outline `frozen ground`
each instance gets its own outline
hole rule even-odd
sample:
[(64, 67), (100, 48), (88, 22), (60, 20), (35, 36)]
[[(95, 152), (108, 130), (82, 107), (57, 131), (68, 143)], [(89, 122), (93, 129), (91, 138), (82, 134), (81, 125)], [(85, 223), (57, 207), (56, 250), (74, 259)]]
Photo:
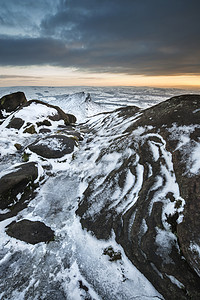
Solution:
[[(28, 299), (67, 299), (74, 300), (85, 299), (126, 300), (138, 299), (142, 300), (153, 299), (163, 299), (148, 280), (141, 274), (127, 258), (121, 246), (116, 243), (114, 233), (108, 241), (98, 240), (90, 233), (82, 229), (78, 218), (75, 213), (80, 199), (87, 186), (86, 176), (93, 176), (100, 172), (104, 175), (115, 169), (120, 161), (117, 153), (104, 155), (102, 162), (98, 166), (99, 170), (93, 168), (93, 163), (98, 156), (101, 148), (110, 145), (110, 133), (106, 136), (106, 125), (94, 139), (92, 154), (91, 157), (83, 140), (83, 148), (75, 150), (75, 159), (69, 158), (66, 163), (51, 161), (54, 171), (54, 176), (50, 177), (38, 190), (36, 198), (30, 202), (29, 206), (12, 219), (8, 219), (0, 223), (0, 299), (11, 299), (15, 300)], [(121, 106), (134, 105), (144, 108), (154, 105), (175, 95), (195, 92), (169, 89), (131, 88), (114, 88), (68, 87), (64, 88), (44, 87), (13, 87), (11, 88), (0, 88), (0, 97), (6, 94), (17, 91), (24, 91), (27, 99), (38, 99), (59, 106), (68, 113), (72, 113), (77, 116), (79, 123), (83, 123), (87, 118), (104, 111), (110, 111)], [(56, 241), (32, 245), (9, 237), (5, 232), (5, 227), (13, 221), (23, 219), (42, 221), (55, 231)], [(4, 159), (2, 164), (4, 171), (11, 163), (14, 164), (18, 161), (6, 162), (6, 155), (13, 152), (13, 146), (16, 141), (20, 142), (21, 135), (17, 137), (14, 131), (8, 137), (2, 124), (0, 139)], [(123, 198), (123, 194), (128, 192), (135, 179), (131, 173), (127, 173), (127, 183), (122, 191), (116, 190), (113, 194), (114, 200)], [(122, 251), (122, 260), (110, 262), (109, 257), (103, 254), (104, 249), (111, 245), (115, 251)], [(138, 194), (140, 187), (140, 175), (143, 171), (141, 165), (135, 161), (138, 176), (133, 193)], [(165, 152), (164, 145), (157, 145), (152, 142), (151, 146), (155, 161), (158, 155), (158, 147)], [(101, 124), (99, 116), (92, 118), (91, 125), (97, 130)], [(117, 120), (113, 129), (113, 136), (117, 137), (120, 120)], [(170, 157), (166, 157), (167, 168), (162, 170), (169, 173), (171, 166)], [(126, 210), (130, 204), (127, 198), (127, 203), (123, 203), (118, 209)], [(195, 162), (199, 157), (198, 152), (199, 148), (195, 148), (193, 155)], [(172, 175), (169, 179), (169, 184), (173, 183), (176, 189), (175, 179)], [(191, 168), (195, 173), (198, 167), (195, 163)], [(132, 153), (124, 152), (125, 156), (129, 157)], [(129, 126), (123, 122), (124, 130)], [(88, 97), (87, 93), (90, 93), (92, 101)], [(171, 207), (165, 207), (170, 211)]]

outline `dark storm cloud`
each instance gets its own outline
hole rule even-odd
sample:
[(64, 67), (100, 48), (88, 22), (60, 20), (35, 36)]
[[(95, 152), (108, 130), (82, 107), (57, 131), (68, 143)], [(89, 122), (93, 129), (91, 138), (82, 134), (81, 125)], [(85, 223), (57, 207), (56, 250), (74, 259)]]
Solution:
[[(35, 14), (40, 17), (40, 23), (34, 38), (27, 36), (0, 36), (0, 65), (34, 65), (47, 64), (66, 67), (73, 67), (96, 72), (109, 72), (134, 74), (157, 75), (183, 74), (188, 73), (200, 74), (200, 25), (199, 18), (200, 2), (196, 0), (165, 0), (112, 0), (108, 1), (86, 0), (56, 1), (47, 11), (45, 4), (35, 8)], [(12, 3), (16, 6), (25, 1), (21, 1)], [(23, 13), (26, 11), (24, 7)]]

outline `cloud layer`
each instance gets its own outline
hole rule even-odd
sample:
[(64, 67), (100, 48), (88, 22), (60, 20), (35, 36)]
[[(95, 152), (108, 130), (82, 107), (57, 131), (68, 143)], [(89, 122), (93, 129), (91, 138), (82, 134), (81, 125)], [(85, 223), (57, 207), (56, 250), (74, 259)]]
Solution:
[(200, 25), (199, 18), (200, 4), (199, 0), (170, 0), (166, 1), (160, 0), (112, 0), (108, 1), (86, 0), (62, 0), (26, 1), (2, 0), (0, 18), (1, 33), (0, 38), (0, 65), (5, 66), (49, 65), (65, 67), (71, 67), (92, 72), (105, 72), (150, 75), (200, 74)]

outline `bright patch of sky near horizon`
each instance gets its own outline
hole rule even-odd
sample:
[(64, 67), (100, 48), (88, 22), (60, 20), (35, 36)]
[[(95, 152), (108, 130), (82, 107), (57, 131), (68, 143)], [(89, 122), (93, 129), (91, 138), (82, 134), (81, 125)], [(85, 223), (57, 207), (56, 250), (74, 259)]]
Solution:
[[(96, 73), (82, 72), (78, 70), (71, 68), (66, 68), (46, 66), (36, 67), (38, 66), (32, 66), (28, 67), (6, 67), (0, 68), (0, 74), (5, 74), (0, 76), (0, 87), (19, 86), (139, 86), (162, 87), (190, 87), (199, 89), (200, 85), (200, 76), (191, 75), (171, 76), (156, 76), (134, 75), (123, 74), (101, 73)], [(15, 71), (16, 75), (13, 75)]]
[(200, 87), (200, 42), (199, 38), (200, 32), (200, 26), (198, 12), (200, 8), (200, 2), (196, 0), (189, 1), (181, 0), (163, 2), (156, 0), (149, 2), (142, 0), (127, 1), (114, 0), (106, 1), (88, 0), (84, 1), (78, 0), (46, 0), (38, 2), (31, 0), (25, 1), (1, 0), (0, 23), (0, 86), (29, 86), (33, 85), (44, 86), (48, 85), (55, 86), (74, 86), (78, 85), (97, 86), (120, 86), (196, 87)]

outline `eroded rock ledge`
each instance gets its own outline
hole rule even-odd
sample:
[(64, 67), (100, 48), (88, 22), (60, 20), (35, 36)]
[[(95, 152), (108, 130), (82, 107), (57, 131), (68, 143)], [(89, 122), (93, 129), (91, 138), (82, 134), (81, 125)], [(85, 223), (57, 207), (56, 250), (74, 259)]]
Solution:
[[(104, 120), (101, 119), (102, 128), (93, 126), (93, 135), (97, 135), (96, 141), (99, 145), (99, 154), (95, 162), (97, 169), (100, 163), (106, 167), (105, 162), (111, 160), (115, 167), (107, 173), (103, 172), (92, 177), (88, 176), (87, 180), (88, 186), (76, 212), (81, 218), (82, 227), (92, 231), (98, 239), (108, 239), (113, 229), (117, 242), (122, 245), (128, 257), (166, 299), (198, 299), (200, 295), (200, 275), (199, 244), (200, 238), (199, 234), (200, 222), (200, 173), (198, 160), (200, 120), (200, 95), (182, 95), (168, 100), (146, 110), (138, 110), (134, 107), (127, 107), (105, 115)], [(102, 136), (110, 136), (105, 148), (103, 140), (99, 142)]]

